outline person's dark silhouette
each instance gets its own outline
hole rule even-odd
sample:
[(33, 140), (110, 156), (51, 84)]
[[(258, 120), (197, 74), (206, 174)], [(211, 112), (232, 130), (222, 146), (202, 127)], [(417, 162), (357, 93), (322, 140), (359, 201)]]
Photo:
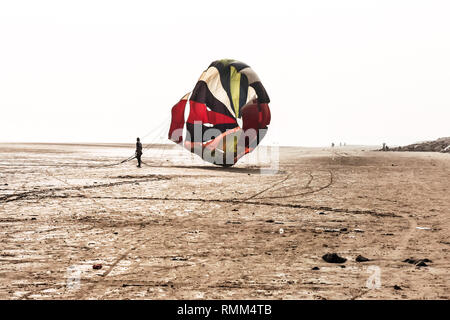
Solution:
[(138, 136), (136, 144), (136, 153), (135, 153), (138, 163), (137, 167), (141, 168), (141, 161), (142, 149), (142, 145), (140, 141), (140, 139)]

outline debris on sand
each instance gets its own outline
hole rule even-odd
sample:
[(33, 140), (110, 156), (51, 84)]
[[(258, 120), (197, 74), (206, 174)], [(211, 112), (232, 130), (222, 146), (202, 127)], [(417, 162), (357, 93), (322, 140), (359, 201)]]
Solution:
[(312, 270), (320, 270), (320, 268), (316, 266), (317, 267), (313, 267)]
[(98, 270), (102, 268), (102, 264), (94, 264), (93, 267), (93, 269)]
[(186, 261), (189, 259), (187, 258), (180, 257), (176, 256), (178, 257), (172, 257), (172, 259), (170, 260), (177, 261)]
[(424, 259), (417, 259), (410, 258), (406, 259), (402, 262), (406, 262), (412, 264), (416, 264), (420, 262), (432, 262), (432, 260), (426, 258)]
[(325, 228), (324, 230), (323, 228), (324, 232), (345, 232), (349, 230), (346, 228), (333, 229)]
[(322, 212), (317, 213), (320, 215), (325, 215), (325, 212), (322, 211)]
[(396, 285), (394, 285), (394, 290), (403, 290), (400, 286)]
[(241, 224), (241, 222), (239, 221), (229, 221), (229, 220), (225, 223), (228, 224)]
[(355, 260), (357, 262), (364, 262), (369, 261), (371, 260), (361, 255), (358, 255)]
[(270, 223), (274, 223), (275, 221), (273, 219), (269, 219), (264, 222)]
[(418, 227), (420, 226), (416, 227), (416, 229), (423, 230), (431, 230), (431, 228), (427, 227)]
[(420, 259), (408, 258), (402, 261), (411, 264), (413, 264), (419, 267), (423, 267), (428, 266), (427, 263), (430, 263), (433, 262), (429, 259), (425, 258), (426, 259)]
[(354, 232), (360, 233), (364, 233), (364, 230), (360, 229), (354, 229)]
[(329, 263), (343, 263), (347, 261), (347, 259), (339, 256), (338, 254), (334, 253), (328, 253), (324, 255), (323, 254), (322, 259), (325, 261)]

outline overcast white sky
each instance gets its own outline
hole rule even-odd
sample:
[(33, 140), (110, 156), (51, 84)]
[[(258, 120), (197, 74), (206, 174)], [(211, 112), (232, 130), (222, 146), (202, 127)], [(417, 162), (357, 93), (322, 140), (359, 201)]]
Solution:
[(192, 90), (200, 74), (214, 59), (231, 58), (246, 62), (258, 73), (271, 99), (272, 122), (266, 140), (284, 145), (321, 146), (345, 141), (349, 144), (403, 144), (450, 135), (450, 1), (380, 1), (261, 1), (79, 1), (0, 1), (0, 142), (26, 141), (41, 142), (134, 142), (135, 137), (144, 135), (167, 120), (172, 106), (187, 92)]

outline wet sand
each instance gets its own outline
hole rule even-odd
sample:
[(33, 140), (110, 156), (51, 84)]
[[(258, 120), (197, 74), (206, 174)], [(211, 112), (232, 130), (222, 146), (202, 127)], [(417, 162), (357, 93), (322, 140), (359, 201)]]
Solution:
[[(176, 146), (159, 146), (145, 151), (143, 168), (136, 168), (136, 160), (115, 165), (133, 153), (133, 146), (120, 145), (2, 144), (0, 148), (0, 299), (449, 299), (450, 154), (375, 152), (366, 147), (320, 148), (280, 148), (278, 173), (265, 174), (258, 163), (242, 163), (230, 168), (221, 168), (203, 162)], [(326, 263), (321, 257), (327, 253), (336, 253), (349, 260), (340, 264)], [(432, 260), (422, 267), (402, 261), (408, 258)], [(355, 262), (358, 255), (370, 258), (368, 262)], [(101, 264), (101, 269), (93, 269), (94, 264)]]

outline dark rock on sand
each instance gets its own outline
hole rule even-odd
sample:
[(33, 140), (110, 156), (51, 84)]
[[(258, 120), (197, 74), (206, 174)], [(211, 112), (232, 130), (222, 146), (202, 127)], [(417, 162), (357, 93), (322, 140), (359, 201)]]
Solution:
[(227, 221), (226, 224), (241, 224), (241, 222), (239, 221)]
[(345, 232), (349, 230), (347, 228), (333, 229), (326, 228), (325, 227), (324, 232)]
[(347, 261), (347, 259), (339, 256), (338, 254), (334, 253), (328, 253), (323, 256), (322, 257), (323, 260), (329, 263), (343, 263)]
[(361, 255), (358, 255), (355, 260), (357, 262), (364, 262), (369, 261), (371, 260)]
[(420, 267), (421, 266), (429, 266), (425, 263), (429, 263), (433, 262), (429, 259), (425, 258), (426, 259), (420, 259), (408, 258), (402, 261), (411, 264), (413, 264)]
[(176, 261), (186, 261), (189, 259), (182, 257), (178, 257), (179, 256), (175, 257), (172, 257), (171, 260)]

